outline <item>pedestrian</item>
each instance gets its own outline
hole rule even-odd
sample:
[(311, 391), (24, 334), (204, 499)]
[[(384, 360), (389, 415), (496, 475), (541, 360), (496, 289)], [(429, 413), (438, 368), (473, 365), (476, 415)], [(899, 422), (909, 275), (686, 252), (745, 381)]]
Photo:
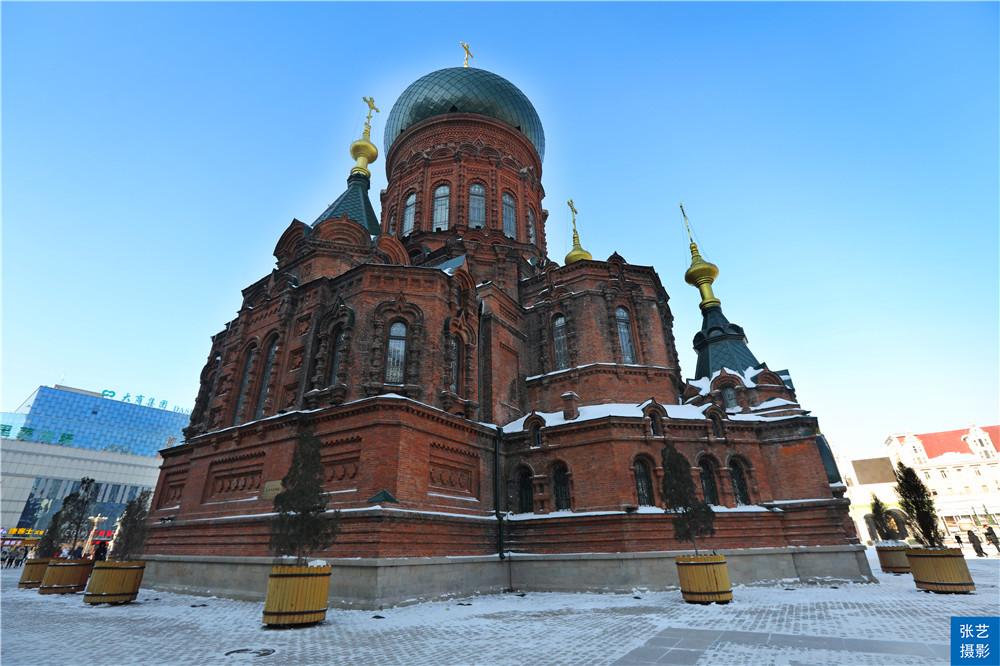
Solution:
[(9, 547), (3, 551), (2, 558), (2, 567), (6, 569), (12, 567), (14, 559), (14, 547)]
[(991, 525), (987, 527), (985, 531), (985, 535), (988, 542), (992, 544), (997, 550), (1000, 554), (1000, 539), (996, 533)]
[(970, 529), (967, 532), (968, 540), (972, 545), (978, 557), (986, 557), (986, 553), (982, 550), (981, 541), (974, 531)]
[(28, 556), (28, 547), (22, 547), (18, 549), (17, 561), (16, 559), (15, 567), (20, 568)]
[(77, 546), (72, 552), (72, 559), (83, 559), (83, 546)]
[(60, 552), (59, 558), (63, 559), (68, 559), (70, 552), (70, 550), (68, 546), (63, 546)]
[(108, 547), (106, 542), (99, 542), (94, 550), (94, 554), (93, 559), (96, 561), (102, 561), (106, 560)]
[(955, 539), (958, 544), (960, 549), (963, 545), (963, 543), (960, 534), (955, 533)]

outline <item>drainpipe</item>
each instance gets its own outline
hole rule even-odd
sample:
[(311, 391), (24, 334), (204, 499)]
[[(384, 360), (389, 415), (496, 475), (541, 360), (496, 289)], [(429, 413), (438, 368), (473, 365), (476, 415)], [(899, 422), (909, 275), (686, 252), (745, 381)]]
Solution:
[(500, 450), (503, 433), (502, 426), (498, 426), (496, 434), (494, 452), (494, 504), (495, 514), (497, 521), (497, 547), (500, 560), (505, 560), (504, 545), (504, 532), (503, 517), (501, 511), (500, 494), (501, 480)]

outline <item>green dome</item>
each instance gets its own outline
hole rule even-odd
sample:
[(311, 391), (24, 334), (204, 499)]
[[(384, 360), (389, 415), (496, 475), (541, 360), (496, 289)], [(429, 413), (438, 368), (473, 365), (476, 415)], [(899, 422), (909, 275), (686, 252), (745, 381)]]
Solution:
[(390, 111), (386, 125), (384, 143), (387, 153), (399, 136), (407, 129), (425, 119), (450, 113), (467, 113), (483, 115), (500, 121), (520, 131), (535, 147), (540, 158), (544, 157), (544, 132), (538, 114), (526, 96), (509, 81), (491, 72), (475, 68), (455, 67), (440, 70), (427, 74), (410, 85), (400, 96)]

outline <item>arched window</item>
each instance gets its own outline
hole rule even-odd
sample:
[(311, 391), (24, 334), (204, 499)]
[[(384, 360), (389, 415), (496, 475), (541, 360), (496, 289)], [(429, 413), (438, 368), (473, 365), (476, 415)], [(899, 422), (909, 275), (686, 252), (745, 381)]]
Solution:
[(265, 356), (265, 361), (258, 388), (258, 395), (254, 415), (254, 419), (258, 419), (263, 416), (266, 403), (269, 394), (271, 379), (273, 372), (276, 354), (278, 346), (278, 339), (275, 335), (267, 348)]
[(469, 228), (483, 228), (486, 223), (486, 193), (485, 188), (482, 184), (475, 183), (470, 186), (469, 191)]
[(416, 194), (412, 193), (405, 199), (402, 224), (402, 235), (406, 236), (412, 233), (414, 229), (415, 219), (415, 214)]
[(735, 388), (731, 386), (722, 387), (722, 396), (725, 408), (729, 409), (738, 407)]
[(699, 464), (700, 470), (700, 479), (704, 497), (704, 501), (710, 504), (716, 505), (720, 504), (716, 479), (716, 465), (708, 458), (702, 458)]
[(441, 185), (435, 189), (433, 203), (433, 231), (447, 230), (449, 224), (449, 215), (450, 187), (447, 185)]
[(554, 467), (552, 476), (555, 506), (555, 510), (570, 510), (571, 506), (570, 495), (569, 472), (565, 464), (559, 463)]
[(516, 204), (514, 198), (511, 194), (505, 192), (502, 197), (502, 208), (503, 230), (504, 235), (517, 239), (516, 229), (517, 225), (516, 216)]
[(646, 461), (637, 458), (634, 463), (634, 471), (638, 504), (641, 506), (653, 506), (655, 503), (653, 493), (652, 476), (649, 465)]
[(663, 429), (662, 418), (659, 412), (655, 411), (649, 411), (650, 425), (652, 435), (658, 437), (663, 435)]
[(536, 243), (536, 219), (534, 210), (529, 207), (527, 214), (527, 228), (528, 242), (532, 244)]
[(745, 469), (742, 463), (736, 459), (732, 459), (729, 464), (729, 469), (732, 481), (734, 497), (737, 505), (749, 505), (751, 502)]
[(338, 327), (332, 333), (330, 337), (330, 342), (331, 346), (329, 354), (330, 361), (329, 364), (329, 370), (328, 385), (332, 386), (338, 383), (338, 376), (343, 355), (344, 335), (344, 330)]
[(615, 314), (620, 347), (623, 363), (628, 364), (633, 364), (636, 362), (631, 332), (631, 325), (628, 311), (622, 307), (617, 307)]
[(389, 337), (387, 347), (385, 368), (385, 384), (405, 384), (405, 369), (406, 339), (407, 329), (405, 323), (397, 321), (390, 328)]
[(247, 351), (244, 364), (237, 395), (237, 401), (234, 410), (233, 421), (233, 425), (238, 425), (241, 421), (252, 370), (256, 360), (257, 352), (257, 347), (253, 346)]
[(555, 364), (556, 369), (564, 369), (569, 367), (569, 358), (567, 342), (566, 325), (565, 317), (558, 315), (553, 321), (553, 337)]
[(396, 231), (396, 223), (395, 212), (390, 213), (388, 225), (388, 235), (395, 235)]
[(456, 336), (448, 336), (448, 353), (451, 360), (451, 373), (449, 385), (450, 391), (457, 394), (461, 383), (462, 357), (462, 346)]
[(518, 471), (516, 478), (517, 492), (517, 513), (530, 513), (534, 512), (533, 484), (532, 473), (527, 467), (521, 467)]
[(536, 423), (530, 428), (531, 444), (531, 448), (541, 448), (542, 444), (542, 439), (541, 426)]

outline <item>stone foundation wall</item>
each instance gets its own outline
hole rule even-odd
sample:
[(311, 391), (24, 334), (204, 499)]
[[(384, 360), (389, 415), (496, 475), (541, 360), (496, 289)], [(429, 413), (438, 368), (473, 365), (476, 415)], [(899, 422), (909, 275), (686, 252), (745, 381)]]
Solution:
[[(418, 558), (329, 559), (334, 566), (330, 592), (330, 606), (369, 609), (451, 597), (501, 592), (505, 590), (536, 591), (588, 591), (625, 592), (635, 589), (670, 589), (679, 585), (674, 557), (688, 552), (671, 552), (538, 555), (514, 554), (501, 561), (497, 556)], [(804, 583), (834, 581), (877, 582), (869, 568), (862, 545), (825, 546), (720, 550), (727, 557), (732, 584), (762, 584), (771, 581), (796, 580)], [(154, 589), (262, 601), (266, 590), (268, 574), (274, 559), (263, 557), (223, 557), (168, 555), (148, 555), (144, 585)]]

